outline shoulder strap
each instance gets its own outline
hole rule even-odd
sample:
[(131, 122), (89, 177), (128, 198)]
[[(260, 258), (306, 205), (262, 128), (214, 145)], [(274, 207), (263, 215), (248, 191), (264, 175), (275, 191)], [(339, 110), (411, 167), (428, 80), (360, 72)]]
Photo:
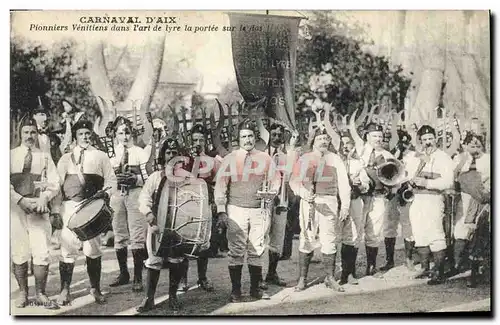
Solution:
[(454, 179), (456, 179), (460, 173), (467, 160), (467, 156), (465, 154), (460, 158), (460, 162), (459, 163), (454, 170)]
[(82, 172), (83, 168), (83, 167), (76, 163), (76, 160), (74, 156), (74, 152), (71, 152), (71, 159), (72, 163), (76, 166), (76, 173), (79, 180), (83, 187), (86, 184), (85, 179)]

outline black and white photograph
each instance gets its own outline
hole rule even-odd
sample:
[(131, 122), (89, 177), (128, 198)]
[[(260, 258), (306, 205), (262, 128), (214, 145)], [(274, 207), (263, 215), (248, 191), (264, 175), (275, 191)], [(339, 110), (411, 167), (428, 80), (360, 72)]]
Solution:
[(223, 316), (408, 315), (462, 313), (468, 316), (492, 316), (491, 153), (492, 18), (489, 10), (264, 10), (10, 10), (10, 195), (8, 224), (10, 229), (10, 316), (154, 316), (158, 317)]

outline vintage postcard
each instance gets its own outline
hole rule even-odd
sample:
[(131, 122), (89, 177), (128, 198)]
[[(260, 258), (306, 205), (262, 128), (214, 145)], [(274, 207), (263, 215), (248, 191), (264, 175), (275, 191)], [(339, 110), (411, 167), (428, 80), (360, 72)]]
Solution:
[(491, 315), (491, 177), (491, 44), (490, 11), (306, 11), (145, 11), (11, 10), (10, 19), (10, 314), (55, 316), (286, 315), (463, 312)]

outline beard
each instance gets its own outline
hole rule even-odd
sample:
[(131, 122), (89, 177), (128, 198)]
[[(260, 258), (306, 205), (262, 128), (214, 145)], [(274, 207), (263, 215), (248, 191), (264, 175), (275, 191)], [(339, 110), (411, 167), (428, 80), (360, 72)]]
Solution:
[(255, 147), (255, 143), (251, 142), (244, 142), (242, 146), (245, 150), (250, 150), (254, 148)]
[(321, 152), (324, 152), (328, 150), (328, 145), (321, 145), (317, 147), (319, 148), (317, 149)]
[(199, 145), (195, 145), (197, 146), (193, 146), (192, 151), (193, 154), (196, 155), (200, 155), (202, 152), (202, 147)]
[(271, 141), (271, 145), (274, 147), (278, 147), (282, 145), (283, 141), (280, 140), (280, 139), (276, 139)]
[(23, 141), (25, 145), (29, 146), (33, 146), (35, 142), (36, 141), (32, 138), (28, 138)]

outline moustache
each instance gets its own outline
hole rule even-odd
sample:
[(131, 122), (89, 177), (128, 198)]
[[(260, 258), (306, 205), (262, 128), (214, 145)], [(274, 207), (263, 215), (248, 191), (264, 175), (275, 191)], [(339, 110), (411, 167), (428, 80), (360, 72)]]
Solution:
[(425, 145), (426, 147), (430, 147), (433, 145), (430, 143), (426, 143)]

